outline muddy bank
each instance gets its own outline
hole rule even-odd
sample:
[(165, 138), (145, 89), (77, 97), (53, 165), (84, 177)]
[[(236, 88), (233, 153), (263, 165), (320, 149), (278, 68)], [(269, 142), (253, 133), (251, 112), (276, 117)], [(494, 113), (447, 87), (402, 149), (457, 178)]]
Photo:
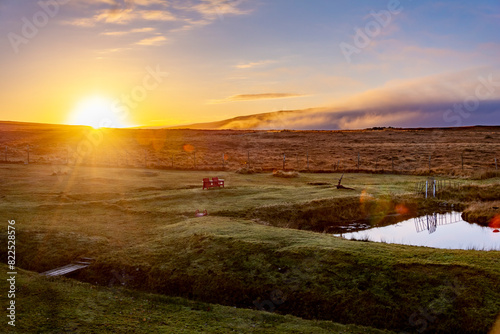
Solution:
[(249, 213), (248, 217), (260, 223), (273, 226), (328, 233), (341, 233), (394, 224), (418, 216), (436, 212), (443, 212), (459, 208), (455, 205), (451, 206), (444, 202), (433, 200), (426, 200), (409, 196), (377, 198), (362, 195), (344, 198), (335, 198), (323, 200), (317, 200), (306, 203), (286, 205), (276, 205), (260, 207)]
[(461, 218), (470, 223), (475, 223), (484, 226), (496, 227), (500, 227), (500, 201), (494, 201), (490, 202), (476, 202), (469, 205), (464, 211)]

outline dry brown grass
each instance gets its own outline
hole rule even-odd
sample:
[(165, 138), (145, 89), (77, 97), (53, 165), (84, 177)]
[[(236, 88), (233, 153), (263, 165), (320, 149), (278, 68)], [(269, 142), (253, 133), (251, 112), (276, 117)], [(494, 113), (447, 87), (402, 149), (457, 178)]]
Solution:
[(462, 215), (466, 221), (476, 223), (484, 226), (488, 226), (496, 216), (500, 216), (500, 201), (494, 201), (492, 202), (477, 202), (473, 203), (467, 207), (464, 211)]
[[(495, 158), (500, 150), (500, 127), (477, 127), (434, 129), (392, 129), (348, 131), (281, 131), (191, 130), (105, 129), (89, 135), (90, 128), (18, 123), (0, 123), (0, 162), (5, 159), (3, 149), (7, 146), (7, 160), (23, 162), (27, 159), (26, 144), (32, 145), (30, 156), (31, 162), (56, 164), (66, 163), (68, 156), (71, 165), (75, 160), (72, 152), (77, 152), (78, 146), (87, 145), (90, 149), (83, 159), (85, 164), (104, 166), (121, 166), (178, 169), (227, 170), (235, 171), (243, 167), (258, 168), (269, 171), (283, 168), (283, 153), (287, 154), (285, 169), (319, 171), (349, 171), (409, 173), (417, 175), (442, 174), (462, 176), (474, 174), (479, 178), (487, 177), (496, 169)], [(431, 156), (431, 169), (429, 172), (429, 156)], [(94, 138), (95, 146), (88, 138)]]

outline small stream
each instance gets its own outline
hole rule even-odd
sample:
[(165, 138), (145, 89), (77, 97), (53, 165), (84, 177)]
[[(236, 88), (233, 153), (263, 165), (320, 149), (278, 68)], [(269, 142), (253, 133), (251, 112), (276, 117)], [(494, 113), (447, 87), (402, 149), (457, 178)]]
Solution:
[(437, 213), (406, 220), (393, 225), (373, 228), (355, 232), (339, 234), (333, 235), (348, 239), (365, 240), (369, 241), (390, 243), (448, 249), (500, 250), (500, 234), (497, 229), (469, 223), (463, 220), (460, 212), (452, 212), (443, 214)]

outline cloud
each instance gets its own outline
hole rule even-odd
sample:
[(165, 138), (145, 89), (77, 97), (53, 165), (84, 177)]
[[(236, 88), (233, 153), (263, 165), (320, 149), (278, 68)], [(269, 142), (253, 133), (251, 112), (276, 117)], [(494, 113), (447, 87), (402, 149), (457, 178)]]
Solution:
[[(448, 110), (452, 110), (453, 106), (447, 103), (435, 104), (425, 102), (415, 105), (405, 105), (367, 109), (353, 110), (340, 110), (328, 108), (303, 110), (285, 111), (239, 117), (216, 123), (211, 126), (205, 123), (204, 128), (232, 129), (252, 129), (265, 130), (278, 129), (317, 130), (360, 129), (375, 127), (388, 127), (388, 126), (409, 128), (422, 127), (446, 127), (476, 125), (498, 125), (500, 118), (500, 100), (482, 102), (478, 109), (467, 118), (462, 119), (450, 117), (451, 122), (446, 121), (443, 116)], [(196, 128), (195, 124), (192, 128)]]
[(210, 100), (210, 104), (226, 103), (231, 102), (246, 101), (263, 100), (274, 99), (291, 98), (307, 96), (302, 94), (288, 93), (263, 93), (261, 94), (243, 94), (231, 96), (221, 100)]
[(139, 14), (142, 19), (150, 21), (174, 21), (179, 20), (172, 13), (165, 10), (144, 10), (137, 13)]
[(92, 27), (102, 24), (110, 24), (125, 25), (133, 23), (146, 21), (169, 22), (177, 22), (177, 26), (169, 27), (168, 31), (172, 32), (189, 30), (193, 28), (203, 26), (211, 23), (223, 15), (242, 15), (250, 13), (250, 10), (242, 10), (239, 6), (244, 2), (240, 0), (206, 0), (184, 1), (140, 0), (127, 0), (124, 4), (115, 0), (100, 0), (96, 1), (84, 0), (81, 0), (71, 3), (78, 8), (78, 13), (87, 12), (86, 17), (77, 17), (59, 22), (64, 25), (71, 25), (79, 27)]
[(163, 36), (154, 36), (156, 37), (152, 37), (143, 39), (136, 43), (138, 45), (149, 46), (153, 46), (160, 45), (164, 44), (167, 39)]
[(276, 61), (274, 60), (262, 60), (264, 61), (250, 62), (233, 66), (239, 69), (246, 69), (255, 67), (260, 66), (268, 65), (269, 64), (276, 63)]
[(143, 28), (139, 28), (126, 31), (116, 31), (106, 32), (102, 32), (101, 35), (112, 36), (118, 36), (136, 33), (140, 33), (149, 32), (155, 31), (155, 28), (147, 27)]
[(143, 6), (150, 6), (155, 4), (160, 5), (165, 5), (165, 6), (169, 3), (164, 0), (133, 0), (133, 1), (136, 5)]
[[(393, 80), (381, 87), (352, 96), (327, 107), (306, 110), (284, 111), (239, 117), (211, 124), (203, 124), (204, 128), (243, 129), (284, 129), (317, 130), (356, 129), (385, 126), (402, 127), (447, 127), (481, 125), (500, 125), (500, 68), (492, 67), (484, 67), (465, 71), (431, 76), (410, 80)], [(264, 96), (268, 94), (254, 94), (250, 95), (237, 95), (222, 101), (245, 100), (247, 96)]]
[(95, 25), (95, 20), (92, 18), (74, 18), (76, 19), (66, 20), (60, 21), (60, 24), (65, 25), (69, 25), (79, 27), (94, 27)]
[(205, 18), (214, 19), (218, 17), (221, 18), (225, 15), (231, 14), (232, 15), (241, 15), (248, 14), (252, 11), (248, 10), (242, 10), (239, 6), (244, 2), (241, 0), (201, 0), (201, 2), (197, 5), (192, 6), (190, 9), (195, 11), (204, 16)]
[(132, 8), (128, 8), (123, 10), (101, 10), (98, 14), (93, 17), (95, 23), (100, 22), (106, 23), (121, 24), (126, 24), (130, 22), (137, 17), (137, 13), (134, 12)]
[(109, 49), (105, 49), (97, 51), (97, 53), (105, 55), (106, 54), (110, 54), (130, 50), (130, 48), (111, 48)]

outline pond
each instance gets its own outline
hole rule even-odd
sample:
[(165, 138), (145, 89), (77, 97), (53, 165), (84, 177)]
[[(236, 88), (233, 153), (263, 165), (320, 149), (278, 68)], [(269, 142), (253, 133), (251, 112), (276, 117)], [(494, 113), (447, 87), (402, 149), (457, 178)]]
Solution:
[(377, 242), (381, 242), (449, 249), (500, 250), (500, 234), (497, 229), (469, 223), (463, 220), (460, 211), (442, 214), (437, 213), (411, 219), (392, 225), (382, 227), (378, 227), (350, 233), (334, 234), (334, 236), (339, 236), (348, 239), (364, 240)]

